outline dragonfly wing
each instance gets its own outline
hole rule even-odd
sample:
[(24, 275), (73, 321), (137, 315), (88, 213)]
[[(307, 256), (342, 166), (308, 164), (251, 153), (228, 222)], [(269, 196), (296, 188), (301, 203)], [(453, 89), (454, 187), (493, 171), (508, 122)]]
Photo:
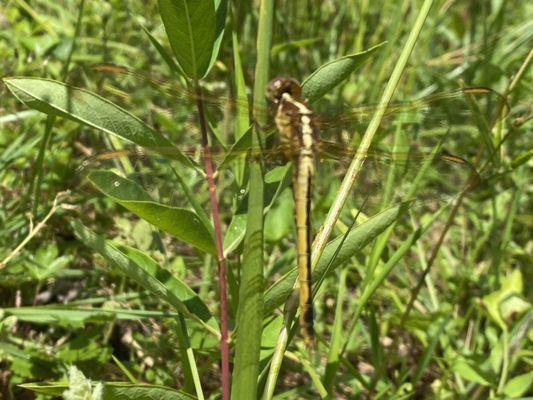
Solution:
[[(372, 214), (379, 212), (390, 204), (410, 199), (431, 203), (450, 200), (457, 196), (461, 191), (470, 189), (473, 182), (477, 182), (478, 176), (472, 165), (466, 160), (460, 157), (451, 155), (444, 150), (443, 141), (435, 145), (433, 149), (422, 152), (409, 149), (409, 145), (402, 151), (392, 148), (388, 152), (385, 148), (374, 149), (367, 154), (365, 161), (352, 190), (353, 194), (352, 198), (354, 206), (361, 204), (364, 199), (369, 196), (365, 212)], [(335, 192), (345, 172), (351, 156), (345, 151), (342, 157), (330, 158), (322, 158), (319, 164), (318, 188), (321, 181), (326, 182), (321, 195), (328, 196), (335, 196)], [(331, 178), (336, 175), (338, 179)], [(326, 199), (322, 200), (327, 203)]]
[[(479, 142), (480, 133), (484, 142), (490, 146), (487, 129), (499, 115), (494, 115), (500, 103), (505, 102), (498, 93), (486, 88), (471, 87), (449, 92), (435, 93), (409, 101), (394, 102), (385, 107), (381, 128), (376, 138), (378, 142), (389, 135), (401, 124), (402, 128), (423, 139), (429, 139), (442, 136), (446, 133), (462, 135), (472, 143), (472, 148), (478, 148), (474, 143)], [(92, 67), (98, 74), (106, 73), (111, 82), (120, 86), (120, 93), (136, 93), (136, 89), (131, 86), (134, 79), (138, 89), (144, 89), (147, 85), (156, 89), (161, 96), (141, 96), (142, 101), (151, 102), (145, 109), (152, 109), (158, 114), (172, 115), (176, 119), (179, 115), (187, 119), (194, 117), (196, 97), (182, 83), (167, 79), (155, 79), (150, 75), (111, 64), (98, 64)], [(343, 106), (339, 108), (328, 105), (323, 107), (317, 104), (317, 124), (322, 138), (336, 141), (346, 148), (354, 148), (373, 115), (379, 110), (378, 106), (367, 105), (355, 107)], [(248, 98), (237, 99), (227, 96), (228, 88), (216, 88), (210, 93), (205, 89), (201, 97), (207, 109), (212, 115), (211, 119), (223, 121), (223, 129), (219, 136), (232, 139), (238, 115), (242, 120), (243, 110), (250, 116), (271, 117), (272, 111), (267, 108), (250, 109)], [(183, 131), (183, 126), (166, 121), (167, 126), (175, 140), (182, 141), (182, 135), (178, 131)], [(191, 131), (184, 138), (186, 143), (193, 138), (200, 137)], [(188, 126), (192, 130), (197, 129), (194, 122)], [(429, 146), (422, 141), (418, 141), (418, 146)], [(452, 153), (458, 153), (451, 148)], [(160, 110), (167, 110), (166, 114)], [(430, 143), (429, 148), (435, 143)]]
[[(490, 89), (473, 87), (450, 92), (437, 93), (411, 101), (392, 103), (385, 107), (384, 114), (381, 125), (383, 136), (389, 134), (401, 124), (405, 129), (409, 128), (420, 133), (425, 136), (460, 131), (474, 137), (476, 132), (486, 130), (495, 120), (502, 117), (496, 114), (498, 109), (497, 105), (503, 101), (502, 96)], [(350, 136), (348, 140), (355, 144), (373, 116), (380, 109), (376, 106), (362, 106), (355, 108), (346, 108), (341, 112), (330, 117), (328, 116), (320, 118), (318, 123), (323, 137), (339, 139), (341, 132), (346, 131)]]

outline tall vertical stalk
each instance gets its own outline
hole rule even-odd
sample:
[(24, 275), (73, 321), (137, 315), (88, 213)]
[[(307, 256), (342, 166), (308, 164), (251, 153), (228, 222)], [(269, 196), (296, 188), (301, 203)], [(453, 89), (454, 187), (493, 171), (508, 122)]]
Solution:
[[(232, 380), (232, 399), (251, 399), (257, 397), (257, 384), (259, 373), (259, 361), (263, 315), (263, 218), (264, 189), (262, 166), (260, 160), (251, 158), (250, 171), (247, 221), (239, 296), (239, 304), (237, 316), (238, 337), (235, 350), (235, 367)], [(262, 109), (266, 106), (265, 89), (269, 75), (269, 60), (271, 43), (274, 0), (262, 0), (260, 7), (257, 41), (257, 62), (255, 71), (253, 109)], [(258, 126), (264, 126), (266, 115), (254, 115), (256, 121), (252, 138), (252, 148), (257, 148), (264, 143)]]
[[(433, 0), (425, 0), (419, 13), (405, 45), (401, 53), (384, 91), (376, 111), (363, 137), (360, 145), (350, 165), (332, 206), (329, 211), (324, 223), (318, 233), (312, 248), (312, 269), (316, 266), (335, 224), (346, 201), (352, 186), (360, 171), (373, 138), (381, 122), (387, 107), (398, 84), (416, 42), (433, 3)], [(277, 361), (281, 359), (288, 343), (290, 324), (286, 319), (273, 353)], [(273, 389), (281, 368), (281, 362), (271, 365), (267, 381), (267, 387), (268, 393), (262, 398), (268, 400), (272, 397)], [(287, 309), (287, 315), (295, 315)], [(335, 374), (336, 367), (330, 373)]]
[(210, 202), (211, 204), (217, 254), (218, 274), (220, 305), (221, 335), (220, 339), (221, 359), (221, 388), (223, 400), (229, 400), (229, 356), (228, 333), (227, 310), (227, 292), (224, 251), (223, 252), (222, 234), (216, 194), (216, 188), (214, 180), (214, 171), (209, 143), (208, 142), (208, 129), (205, 114), (201, 89), (197, 81), (195, 85), (196, 102), (200, 125), (204, 167), (207, 179)]
[(413, 50), (432, 5), (434, 0), (425, 0), (420, 10), (404, 47), (400, 55), (378, 105), (377, 109), (368, 126), (352, 161), (342, 182), (334, 202), (331, 207), (321, 228), (318, 233), (313, 245), (312, 260), (313, 267), (316, 265), (327, 243), (329, 237), (344, 205), (351, 189), (361, 169), (374, 136), (378, 129), (387, 107), (392, 97)]

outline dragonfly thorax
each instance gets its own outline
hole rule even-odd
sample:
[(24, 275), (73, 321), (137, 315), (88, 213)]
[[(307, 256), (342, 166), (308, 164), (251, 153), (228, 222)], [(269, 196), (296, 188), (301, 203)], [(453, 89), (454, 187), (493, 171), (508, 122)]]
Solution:
[(275, 117), (276, 126), (279, 133), (279, 145), (281, 150), (287, 159), (291, 160), (296, 158), (304, 153), (312, 157), (317, 147), (317, 138), (315, 122), (315, 115), (311, 109), (304, 103), (285, 93), (278, 104)]
[(293, 161), (304, 153), (309, 157), (313, 157), (316, 146), (316, 132), (315, 115), (313, 111), (301, 97), (301, 87), (298, 81), (292, 78), (283, 77), (279, 77), (271, 80), (267, 86), (267, 94), (269, 98), (276, 106), (275, 119), (276, 127), (279, 133), (279, 141), (280, 149), (286, 158)]

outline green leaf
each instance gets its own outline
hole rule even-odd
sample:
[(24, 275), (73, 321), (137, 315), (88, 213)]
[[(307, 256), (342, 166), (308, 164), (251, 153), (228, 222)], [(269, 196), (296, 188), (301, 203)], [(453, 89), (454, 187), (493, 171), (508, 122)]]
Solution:
[(244, 237), (246, 228), (247, 220), (247, 214), (234, 214), (230, 223), (227, 229), (223, 244), (224, 254), (227, 255), (237, 248), (242, 241)]
[(178, 73), (182, 75), (185, 75), (179, 64), (176, 63), (172, 56), (155, 37), (155, 36), (150, 33), (145, 27), (141, 25), (141, 27), (149, 39), (171, 71), (174, 74)]
[(264, 223), (264, 234), (266, 242), (278, 242), (291, 234), (294, 226), (294, 206), (291, 193), (288, 189), (279, 196), (278, 200), (266, 215)]
[(131, 310), (79, 308), (55, 306), (35, 306), (31, 307), (18, 307), (0, 309), (5, 316), (11, 315), (16, 316), (18, 320), (31, 323), (38, 324), (59, 326), (71, 328), (82, 328), (89, 323), (104, 323), (115, 319), (124, 320), (136, 320), (146, 318), (176, 317), (177, 314), (158, 311)]
[(110, 197), (126, 208), (153, 225), (190, 244), (200, 250), (216, 256), (216, 250), (212, 229), (204, 224), (197, 214), (187, 209), (168, 206), (154, 202), (148, 194), (137, 184), (108, 171), (91, 171), (88, 178), (101, 192)]
[(9, 362), (9, 371), (18, 378), (39, 379), (52, 379), (61, 376), (59, 363), (57, 359), (34, 343), (29, 341), (25, 341), (16, 345), (4, 341), (0, 341), (0, 358)]
[(506, 321), (514, 314), (519, 314), (524, 312), (531, 308), (531, 304), (521, 297), (523, 289), (523, 281), (520, 269), (514, 269), (510, 274), (502, 279), (501, 288), (483, 297), (483, 302), (491, 318), (503, 329), (507, 329), (507, 325)]
[(216, 18), (215, 42), (213, 46), (212, 55), (209, 66), (208, 71), (212, 68), (217, 59), (221, 43), (224, 36), (225, 25), (227, 13), (228, 0), (215, 0)]
[(514, 377), (507, 382), (504, 388), (503, 393), (508, 396), (512, 398), (516, 398), (521, 396), (528, 392), (530, 387), (533, 385), (533, 371)]
[(162, 268), (152, 259), (138, 250), (124, 246), (120, 248), (89, 230), (77, 221), (73, 221), (71, 225), (76, 235), (83, 243), (92, 248), (117, 267), (127, 276), (133, 279), (156, 296), (162, 299), (179, 311), (196, 319), (212, 332), (216, 334), (216, 322), (203, 302), (185, 283), (170, 274), (170, 272)]
[(102, 327), (81, 330), (78, 334), (68, 341), (56, 347), (55, 350), (58, 358), (65, 363), (77, 363), (90, 362), (94, 365), (103, 366), (108, 360), (113, 352), (111, 346), (105, 346), (98, 342), (102, 332)]
[[(29, 107), (50, 115), (66, 118), (127, 140), (140, 146), (152, 149), (156, 151), (161, 150), (167, 155), (173, 153), (172, 158), (191, 168), (194, 164), (184, 155), (164, 136), (122, 108), (96, 94), (86, 90), (70, 86), (58, 81), (36, 78), (3, 78), (4, 82), (9, 89), (18, 99)], [(173, 152), (168, 152), (170, 147)]]
[(237, 159), (242, 157), (243, 153), (249, 150), (252, 144), (252, 134), (253, 132), (252, 127), (254, 126), (249, 126), (246, 131), (243, 132), (241, 136), (230, 148), (225, 155), (223, 160), (218, 167), (218, 170), (221, 170), (225, 168), (233, 161)]
[(217, 25), (215, 5), (214, 0), (158, 0), (159, 10), (173, 52), (180, 66), (188, 77), (195, 80), (201, 79), (208, 73), (213, 53), (216, 37), (216, 31)]
[(343, 81), (353, 72), (357, 69), (375, 53), (384, 43), (381, 43), (363, 52), (349, 55), (343, 57), (329, 62), (321, 66), (302, 82), (302, 94), (303, 98), (313, 101), (321, 97)]
[[(264, 312), (263, 225), (265, 190), (263, 179), (262, 167), (259, 161), (252, 159), (249, 165), (249, 188), (246, 230), (244, 241), (242, 270), (239, 291), (239, 303), (237, 313), (237, 333), (231, 389), (231, 400), (237, 400), (257, 397), (263, 316)], [(274, 15), (274, 0), (265, 0), (260, 3), (256, 45), (257, 53), (254, 78), (254, 90), (253, 109), (261, 109), (265, 106), (266, 98), (262, 95), (268, 79), (269, 52), (272, 38), (272, 23)], [(254, 129), (251, 147), (261, 147), (263, 140), (261, 133)], [(261, 126), (266, 121), (259, 116), (256, 120)]]
[[(151, 399), (166, 400), (194, 400), (196, 397), (175, 389), (163, 386), (142, 384), (135, 384), (120, 382), (104, 382), (103, 400), (147, 400)], [(61, 396), (64, 391), (69, 388), (67, 382), (37, 382), (33, 383), (20, 384), (20, 387), (33, 391), (37, 393), (52, 396)]]
[(259, 367), (263, 314), (263, 295), (264, 291), (263, 274), (263, 223), (264, 195), (263, 178), (261, 168), (257, 162), (253, 161), (250, 166), (250, 191), (248, 199), (248, 214), (246, 220), (246, 231), (244, 241), (243, 266), (239, 291), (239, 302), (237, 314), (237, 331), (234, 364), (235, 365), (232, 380), (232, 399), (256, 398)]
[[(335, 259), (329, 269), (330, 272), (351, 258), (382, 232), (411, 206), (414, 202), (405, 202), (394, 206), (374, 216), (352, 230), (346, 238)], [(283, 304), (292, 291), (293, 286), (297, 275), (297, 270), (294, 268), (273, 284), (267, 291), (265, 297), (265, 313), (268, 315), (277, 307)], [(329, 242), (324, 251), (313, 272), (313, 282), (320, 282), (344, 235), (341, 235)]]
[(475, 364), (463, 358), (458, 359), (452, 367), (452, 370), (458, 374), (463, 378), (469, 381), (475, 382), (484, 386), (491, 386), (491, 378)]

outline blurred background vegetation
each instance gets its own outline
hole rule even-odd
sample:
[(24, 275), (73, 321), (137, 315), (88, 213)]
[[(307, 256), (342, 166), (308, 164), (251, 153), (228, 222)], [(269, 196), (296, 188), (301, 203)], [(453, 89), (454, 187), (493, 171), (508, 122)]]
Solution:
[[(467, 196), (446, 236), (407, 323), (399, 320), (446, 219), (425, 234), (379, 288), (360, 316), (334, 378), (333, 398), (518, 398), (527, 395), (532, 382), (532, 282), (531, 151), (532, 74), (529, 68), (533, 31), (533, 3), (516, 0), (436, 0), (394, 98), (397, 102), (471, 86), (483, 86), (503, 94), (509, 110), (496, 123), (491, 139), (497, 155), (480, 152), (484, 139), (466, 129), (445, 139), (444, 149), (469, 160), (490, 161), (481, 189)], [(73, 207), (58, 209), (30, 242), (0, 270), (0, 398), (11, 399), (46, 398), (16, 385), (26, 382), (62, 379), (73, 363), (93, 380), (135, 380), (181, 388), (184, 380), (175, 319), (162, 316), (169, 308), (76, 239), (68, 223), (75, 218), (104, 236), (147, 253), (177, 277), (186, 281), (217, 314), (216, 269), (212, 259), (156, 230), (95, 190), (85, 179), (84, 160), (93, 155), (122, 147), (121, 142), (63, 118), (56, 120), (41, 164), (38, 160), (47, 118), (19, 103), (2, 84), (0, 94), (0, 260), (6, 258), (28, 235), (32, 226), (45, 218), (58, 192), (71, 190), (65, 201)], [(176, 89), (180, 80), (170, 73), (141, 25), (168, 47), (155, 0), (86, 1), (78, 35), (76, 30), (80, 1), (4, 0), (0, 6), (0, 77), (25, 76), (52, 78), (97, 92), (153, 126), (184, 148), (192, 148), (198, 143), (193, 104)], [(420, 6), (420, 1), (296, 1), (276, 2), (270, 76), (289, 75), (302, 80), (326, 62), (386, 42), (362, 68), (315, 106), (324, 116), (364, 104), (377, 103)], [(258, 2), (236, 1), (229, 8), (227, 27), (217, 63), (204, 82), (211, 99), (231, 98), (235, 93), (234, 51), (239, 51), (246, 87), (252, 88), (256, 56)], [(370, 246), (329, 279), (317, 300), (316, 331), (327, 340), (319, 345), (319, 357), (326, 357), (337, 303), (343, 303), (348, 327), (370, 259)], [(291, 193), (286, 189), (269, 212), (265, 225), (266, 287), (294, 265)], [(185, 205), (185, 197), (176, 189), (170, 165), (155, 158), (108, 159), (107, 165), (139, 180), (156, 196), (174, 205)], [(316, 398), (316, 386), (298, 360), (305, 352), (295, 339), (278, 381), (279, 398)], [(215, 398), (220, 391), (217, 341), (200, 337), (194, 342), (205, 392)], [(316, 188), (313, 223), (317, 229), (338, 188), (336, 167), (325, 166)], [(222, 173), (218, 185), (225, 227), (242, 206), (240, 188), (232, 178)], [(233, 142), (234, 111), (222, 101), (211, 106), (221, 144)], [(457, 195), (462, 181), (445, 167), (434, 174), (432, 188)], [(377, 264), (381, 266), (411, 231), (400, 224)], [(441, 124), (432, 126), (443, 136), (454, 117), (465, 109), (434, 110)], [(359, 191), (351, 198), (338, 233), (343, 233), (366, 194)], [(200, 176), (187, 176), (185, 184), (193, 187), (199, 203), (207, 205), (208, 194)], [(90, 68), (98, 62), (122, 65), (139, 74), (106, 74)], [(144, 315), (75, 313), (90, 306), (91, 310), (112, 309), (147, 311)], [(230, 274), (230, 320), (234, 321), (239, 274)], [(325, 132), (338, 140), (358, 142), (365, 122), (344, 134)], [(412, 216), (413, 227), (426, 222), (434, 213), (429, 206)], [(366, 217), (378, 212), (383, 192), (372, 193)], [(498, 111), (503, 99), (493, 94), (482, 106)], [(229, 258), (232, 271), (238, 271), (240, 246)], [(45, 306), (64, 305), (66, 312), (54, 314)], [(310, 362), (319, 376), (324, 359)], [(76, 35), (68, 73), (64, 71)], [(342, 298), (337, 298), (339, 281), (343, 283)]]

